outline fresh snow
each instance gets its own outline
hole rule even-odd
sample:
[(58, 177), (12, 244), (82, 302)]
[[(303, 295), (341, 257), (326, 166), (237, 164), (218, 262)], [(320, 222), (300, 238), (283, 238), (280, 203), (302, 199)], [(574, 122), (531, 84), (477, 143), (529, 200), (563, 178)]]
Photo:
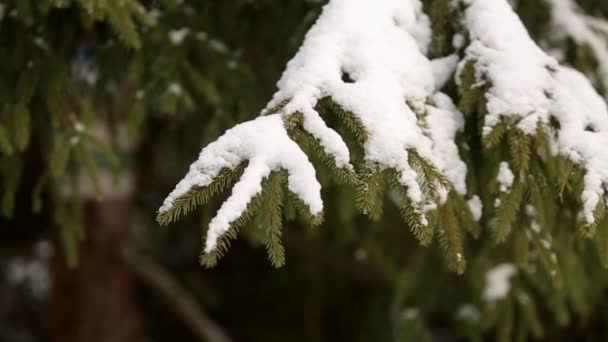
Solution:
[(180, 45), (188, 35), (191, 31), (187, 28), (185, 27), (183, 28), (174, 30), (170, 30), (168, 34), (170, 42), (175, 45)]
[[(466, 56), (459, 66), (460, 72), (468, 62), (476, 63), (478, 85), (487, 83), (491, 86), (486, 96), (488, 103), (488, 113), (485, 118), (484, 134), (488, 133), (503, 118), (514, 118), (518, 128), (526, 134), (535, 134), (538, 122), (548, 125), (550, 116), (558, 120), (561, 127), (550, 142), (554, 147), (554, 152), (567, 157), (586, 170), (582, 199), (584, 204), (583, 213), (588, 225), (594, 222), (594, 210), (605, 194), (605, 188), (608, 184), (608, 132), (608, 110), (604, 101), (597, 93), (588, 79), (578, 71), (560, 65), (536, 45), (515, 13), (506, 0), (453, 0), (468, 3), (465, 13), (465, 24), (469, 31), (471, 42), (466, 49)], [(574, 5), (568, 0), (552, 0), (551, 5), (564, 10), (557, 19), (568, 33), (580, 37), (580, 41), (592, 39), (577, 20)]]
[[(460, 159), (458, 147), (455, 141), (457, 133), (464, 129), (464, 119), (463, 114), (459, 112), (449, 97), (442, 93), (437, 93), (429, 99), (432, 104), (426, 105), (426, 122), (428, 126), (428, 131), (426, 133), (434, 143), (432, 149), (433, 154), (436, 158), (435, 162), (439, 169), (447, 178), (458, 193), (462, 195), (466, 194), (466, 176), (467, 168), (465, 163)], [(448, 192), (444, 190), (444, 196)]]
[(457, 312), (457, 316), (459, 319), (471, 322), (479, 322), (481, 315), (479, 309), (477, 309), (474, 305), (468, 303), (463, 305), (459, 308)]
[[(278, 84), (279, 89), (267, 108), (273, 108), (287, 100), (282, 113), (302, 112), (304, 116), (304, 129), (311, 133), (335, 159), (338, 166), (349, 167), (349, 151), (341, 137), (326, 125), (314, 108), (318, 100), (327, 96), (358, 117), (366, 128), (369, 137), (365, 144), (366, 163), (384, 168), (393, 168), (399, 172), (401, 184), (406, 187), (409, 200), (420, 205), (426, 200), (417, 181), (418, 175), (409, 165), (406, 150), (411, 147), (441, 170), (456, 166), (462, 174), (454, 178), (458, 192), (465, 192), (462, 178), (466, 168), (454, 152), (455, 145), (453, 141), (456, 130), (462, 127), (462, 120), (447, 96), (437, 95), (435, 106), (426, 106), (427, 102), (450, 76), (456, 66), (456, 56), (451, 56), (435, 62), (430, 61), (425, 55), (430, 38), (430, 21), (423, 12), (420, 0), (385, 0), (372, 2), (360, 0), (333, 0), (325, 7), (322, 15), (308, 33), (298, 53), (289, 63)], [(443, 120), (444, 131), (427, 136), (419, 124), (416, 113), (426, 113), (434, 128)], [(351, 83), (342, 82), (342, 75), (346, 71), (355, 82)], [(451, 158), (444, 163), (442, 159), (448, 152)]]
[(486, 279), (485, 288), (482, 295), (484, 300), (488, 302), (493, 302), (504, 298), (509, 293), (511, 286), (510, 278), (518, 272), (514, 265), (508, 263), (504, 263), (496, 266), (486, 273)]
[(571, 0), (546, 0), (551, 7), (551, 12), (553, 25), (552, 32), (556, 32), (558, 39), (570, 38), (580, 46), (588, 46), (592, 51), (598, 64), (598, 70), (601, 78), (601, 82), (604, 86), (608, 86), (608, 21), (584, 15), (576, 3)]
[(483, 205), (479, 196), (475, 195), (467, 202), (470, 211), (476, 221), (478, 221), (481, 219), (483, 211)]
[(556, 86), (553, 93), (555, 100), (551, 111), (558, 119), (561, 127), (556, 139), (559, 152), (583, 167), (586, 171), (584, 178), (584, 187), (582, 198), (584, 205), (583, 212), (587, 223), (591, 224), (595, 221), (594, 214), (595, 209), (602, 197), (606, 195), (604, 190), (608, 182), (608, 108), (605, 101), (594, 90), (589, 80), (579, 72), (569, 68), (561, 68), (556, 75)]
[[(455, 137), (464, 128), (464, 118), (447, 95), (439, 92), (456, 72), (456, 82), (467, 63), (475, 63), (477, 81), (475, 86), (488, 86), (484, 134), (488, 134), (499, 121), (508, 118), (524, 133), (534, 135), (539, 124), (548, 125), (552, 115), (560, 124), (562, 129), (549, 135), (553, 152), (569, 158), (585, 169), (583, 200), (585, 220), (592, 224), (594, 209), (604, 196), (608, 180), (608, 144), (608, 109), (589, 81), (577, 71), (564, 67), (538, 47), (506, 0), (451, 0), (456, 4), (465, 4), (463, 23), (467, 30), (456, 35), (452, 43), (465, 52), (460, 62), (456, 54), (431, 61), (426, 55), (431, 36), (430, 20), (423, 12), (420, 0), (331, 0), (307, 35), (297, 54), (289, 63), (278, 83), (278, 90), (259, 118), (236, 126), (204, 149), (185, 177), (168, 197), (159, 211), (164, 212), (171, 208), (175, 199), (185, 194), (194, 187), (207, 186), (223, 168), (233, 169), (242, 162), (249, 162), (244, 174), (211, 222), (205, 249), (208, 253), (215, 248), (217, 240), (243, 212), (252, 198), (261, 191), (261, 183), (273, 170), (286, 169), (289, 174), (289, 188), (308, 205), (313, 215), (320, 214), (323, 208), (314, 168), (300, 148), (288, 135), (282, 123), (286, 116), (302, 113), (303, 129), (310, 133), (334, 159), (338, 167), (352, 170), (349, 149), (340, 135), (326, 124), (314, 107), (321, 98), (329, 97), (360, 120), (369, 135), (364, 146), (366, 164), (396, 170), (410, 200), (425, 210), (440, 205), (425, 197), (419, 183), (420, 176), (408, 163), (407, 150), (414, 149), (446, 176), (455, 192), (466, 195), (466, 164), (460, 159)], [(579, 42), (592, 42), (577, 20), (582, 18), (570, 0), (550, 0), (553, 5), (573, 10), (554, 19), (563, 24), (565, 32)], [(511, 188), (514, 177), (507, 163), (502, 162), (497, 179), (503, 192)], [(478, 196), (467, 202), (474, 217), (479, 220), (482, 209)], [(189, 31), (177, 30), (169, 38), (175, 44), (181, 43)], [(587, 26), (599, 30), (608, 25), (584, 17)], [(218, 51), (227, 51), (227, 47), (219, 41), (209, 40), (209, 44)], [(176, 94), (182, 93), (179, 84), (172, 84), (168, 90)], [(446, 199), (448, 189), (442, 189), (440, 203)], [(600, 43), (591, 47), (601, 56)], [(270, 108), (280, 108), (279, 113), (271, 113)], [(344, 73), (354, 82), (343, 81)], [(503, 270), (507, 280), (512, 274)]]
[(491, 87), (486, 96), (488, 113), (485, 118), (484, 134), (488, 134), (493, 127), (504, 117), (512, 117), (519, 119), (518, 128), (528, 134), (535, 134), (539, 119), (544, 121), (548, 117), (549, 101), (545, 92), (551, 88), (552, 80), (548, 69), (555, 69), (559, 66), (556, 61), (544, 53), (530, 37), (525, 27), (506, 0), (469, 0), (469, 6), (465, 11), (465, 24), (469, 31), (471, 42), (465, 51), (466, 55), (460, 66), (461, 71), (467, 63), (472, 62), (476, 64), (477, 75), (480, 86), (487, 79)]
[(496, 179), (499, 184), (501, 192), (505, 192), (509, 190), (513, 183), (514, 179), (514, 175), (509, 166), (507, 162), (504, 161), (499, 164), (499, 169), (498, 174)]
[(235, 185), (229, 198), (224, 202), (209, 226), (205, 248), (206, 253), (215, 250), (218, 238), (227, 232), (231, 224), (241, 216), (252, 199), (262, 191), (261, 182), (273, 171), (284, 169), (288, 171), (288, 189), (299, 197), (308, 207), (313, 216), (319, 215), (324, 208), (320, 195), (321, 186), (316, 178), (315, 170), (305, 154), (289, 136), (284, 128), (282, 118), (278, 115), (268, 115), (238, 125), (227, 131), (220, 138), (203, 149), (198, 160), (191, 165), (188, 173), (178, 184), (165, 200), (159, 212), (165, 212), (172, 207), (174, 200), (184, 195), (194, 187), (203, 187), (209, 185), (222, 169), (233, 169), (245, 161), (250, 161), (241, 178)]

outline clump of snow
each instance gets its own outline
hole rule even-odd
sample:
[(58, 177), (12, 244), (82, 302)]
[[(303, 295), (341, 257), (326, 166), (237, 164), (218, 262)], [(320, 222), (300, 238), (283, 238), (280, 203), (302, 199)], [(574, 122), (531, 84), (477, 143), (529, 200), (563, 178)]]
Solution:
[(308, 206), (310, 213), (314, 216), (321, 214), (323, 205), (320, 195), (321, 187), (316, 178), (315, 170), (305, 154), (294, 141), (290, 139), (284, 127), (281, 115), (268, 115), (238, 125), (227, 131), (216, 141), (210, 144), (201, 151), (199, 159), (190, 166), (190, 170), (165, 200), (158, 212), (162, 213), (170, 209), (177, 198), (184, 195), (193, 188), (207, 186), (224, 169), (233, 169), (245, 161), (250, 161), (241, 178), (235, 185), (229, 198), (224, 202), (209, 226), (205, 248), (206, 253), (213, 251), (219, 238), (229, 230), (230, 224), (240, 217), (253, 198), (262, 191), (261, 182), (273, 172), (284, 168), (288, 173), (288, 189), (295, 194)]
[(170, 30), (168, 34), (168, 35), (170, 42), (174, 45), (180, 45), (188, 35), (190, 32), (189, 28), (184, 27), (180, 29)]
[[(488, 134), (500, 120), (510, 116), (522, 132), (533, 135), (539, 122), (547, 126), (551, 116), (559, 122), (560, 128), (550, 142), (556, 153), (565, 156), (585, 169), (584, 190), (582, 195), (584, 216), (588, 224), (594, 223), (594, 210), (605, 195), (605, 189), (608, 184), (608, 151), (602, 146), (608, 146), (608, 110), (604, 101), (597, 93), (588, 79), (579, 72), (559, 65), (533, 42), (525, 28), (506, 0), (466, 0), (464, 20), (472, 42), (466, 49), (466, 56), (459, 66), (460, 72), (469, 61), (475, 63), (478, 84), (489, 84), (491, 90), (486, 94), (488, 113), (485, 118), (484, 134)], [(550, 0), (556, 20), (563, 25), (563, 29), (577, 41), (595, 46), (596, 53), (602, 54), (600, 43), (594, 43), (588, 27), (584, 26), (574, 4), (568, 0)], [(500, 173), (505, 176), (505, 186), (512, 182), (510, 172)]]
[(469, 210), (472, 214), (474, 219), (477, 221), (481, 220), (483, 209), (483, 205), (479, 196), (475, 195), (467, 202)]
[(533, 232), (537, 234), (540, 234), (541, 230), (541, 228), (540, 224), (536, 221), (532, 221), (530, 227)]
[(177, 83), (172, 83), (168, 86), (167, 91), (170, 93), (178, 96), (181, 95), (183, 90), (182, 89), (181, 85)]
[(453, 54), (442, 58), (438, 58), (431, 61), (432, 68), (435, 81), (435, 87), (438, 92), (453, 75), (457, 68), (459, 60), (458, 56), (455, 54)]
[(501, 192), (505, 192), (509, 190), (511, 187), (513, 183), (514, 179), (514, 175), (509, 166), (507, 162), (503, 161), (499, 164), (499, 169), (497, 177), (497, 180), (499, 184)]
[[(433, 64), (425, 55), (430, 38), (430, 21), (422, 11), (422, 3), (418, 0), (403, 1), (399, 0), (366, 1), (334, 0), (324, 7), (322, 15), (308, 33), (304, 42), (296, 56), (289, 62), (286, 70), (278, 83), (279, 90), (266, 108), (272, 108), (287, 101), (282, 113), (302, 112), (304, 116), (304, 129), (313, 135), (334, 158), (338, 167), (350, 167), (348, 148), (340, 136), (325, 124), (313, 107), (320, 98), (327, 96), (358, 117), (367, 130), (368, 139), (365, 143), (365, 159), (368, 164), (398, 170), (400, 183), (407, 188), (407, 195), (412, 202), (422, 205), (425, 199), (417, 181), (418, 175), (409, 165), (406, 151), (411, 147), (441, 170), (442, 160), (436, 153), (453, 153), (453, 132), (460, 126), (462, 121), (451, 107), (426, 106), (426, 102), (445, 81), (453, 69), (457, 58), (451, 56)], [(417, 113), (424, 113), (428, 108), (431, 120), (437, 121), (441, 118), (454, 125), (432, 137), (428, 137), (418, 123)], [(343, 73), (348, 73), (353, 82), (342, 81)], [(443, 105), (448, 105), (444, 96), (435, 99)], [(463, 186), (459, 182), (456, 189), (463, 191)], [(462, 171), (463, 164), (454, 163)], [(449, 163), (455, 162), (452, 154)], [(432, 138), (442, 138), (436, 142)]]
[(76, 121), (74, 124), (74, 129), (77, 133), (81, 133), (85, 131), (86, 129), (85, 125), (81, 122), (80, 121)]
[(228, 48), (223, 42), (216, 39), (210, 39), (208, 42), (209, 46), (214, 50), (217, 52), (222, 53), (226, 53), (230, 50)]
[(556, 69), (558, 65), (556, 61), (544, 53), (530, 37), (526, 29), (506, 0), (469, 0), (469, 5), (465, 11), (465, 24), (468, 29), (471, 42), (465, 51), (466, 57), (461, 63), (461, 69), (469, 62), (475, 63), (480, 85), (487, 79), (491, 87), (486, 95), (488, 113), (485, 118), (484, 135), (504, 117), (512, 117), (519, 119), (518, 128), (528, 134), (534, 134), (539, 120), (545, 121), (548, 116), (549, 100), (546, 95), (551, 86), (551, 76), (547, 69)]
[(556, 138), (559, 152), (580, 165), (587, 171), (584, 177), (584, 187), (582, 198), (584, 206), (583, 211), (587, 223), (591, 224), (595, 221), (594, 212), (602, 197), (606, 195), (605, 188), (608, 183), (608, 132), (608, 108), (602, 97), (597, 94), (588, 79), (579, 72), (569, 68), (562, 67), (556, 75), (556, 85), (552, 94), (555, 100), (552, 108), (552, 112), (560, 123), (560, 129)]
[(442, 93), (437, 93), (430, 98), (432, 104), (426, 106), (426, 122), (428, 126), (428, 130), (427, 134), (431, 139), (433, 143), (432, 151), (438, 168), (447, 178), (459, 194), (466, 194), (466, 180), (467, 165), (460, 159), (458, 148), (455, 142), (456, 134), (464, 129), (464, 116), (456, 107), (448, 96)]
[(6, 278), (10, 284), (18, 286), (25, 286), (30, 289), (33, 296), (37, 299), (45, 299), (51, 288), (52, 283), (49, 271), (49, 264), (54, 252), (51, 244), (47, 241), (40, 241), (35, 246), (33, 258), (24, 258), (20, 257), (9, 259), (4, 270)]
[(509, 293), (511, 286), (510, 280), (517, 272), (517, 271), (514, 265), (507, 263), (502, 263), (489, 270), (486, 276), (486, 281), (485, 288), (482, 295), (485, 301), (492, 302), (502, 299)]
[(471, 304), (464, 304), (459, 308), (457, 312), (457, 316), (459, 319), (475, 323), (479, 321), (481, 317), (481, 315), (479, 311), (476, 307)]
[(551, 7), (551, 14), (553, 25), (553, 31), (558, 39), (570, 38), (579, 45), (589, 47), (592, 51), (598, 64), (598, 69), (603, 85), (608, 86), (608, 21), (584, 15), (576, 3), (571, 0), (546, 0)]
[(413, 320), (419, 317), (420, 313), (419, 309), (414, 307), (408, 307), (403, 310), (402, 313), (401, 312), (403, 318), (407, 320)]

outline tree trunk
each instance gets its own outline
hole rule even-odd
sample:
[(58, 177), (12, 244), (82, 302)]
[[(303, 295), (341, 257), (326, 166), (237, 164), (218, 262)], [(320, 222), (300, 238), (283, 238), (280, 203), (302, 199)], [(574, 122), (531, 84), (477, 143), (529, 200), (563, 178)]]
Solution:
[(58, 254), (53, 268), (54, 278), (54, 295), (50, 303), (50, 335), (54, 342), (130, 342), (138, 340), (138, 326), (136, 310), (133, 296), (134, 288), (133, 276), (125, 264), (120, 261), (119, 254), (130, 242), (129, 229), (130, 225), (131, 205), (130, 196), (119, 199), (109, 199), (103, 202), (87, 202), (85, 210), (85, 224), (87, 235), (80, 248), (79, 267), (75, 269), (69, 269), (61, 253), (62, 249), (57, 228), (55, 238)]

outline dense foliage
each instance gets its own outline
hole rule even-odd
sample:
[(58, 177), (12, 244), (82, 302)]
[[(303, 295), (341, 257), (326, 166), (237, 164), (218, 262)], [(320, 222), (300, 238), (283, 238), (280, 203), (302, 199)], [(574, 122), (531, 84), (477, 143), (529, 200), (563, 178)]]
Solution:
[[(580, 216), (586, 164), (550, 154), (545, 138), (561, 129), (559, 121), (549, 120), (530, 135), (517, 129), (509, 117), (495, 126), (489, 135), (483, 132), (491, 81), (479, 87), (479, 61), (467, 58), (466, 46), (453, 44), (455, 35), (468, 31), (461, 26), (468, 1), (422, 0), (432, 31), (427, 57), (433, 59), (457, 54), (464, 67), (441, 88), (463, 113), (464, 125), (455, 140), (467, 169), (465, 193), (454, 190), (452, 179), (413, 149), (403, 156), (420, 176), (421, 190), (438, 205), (423, 218), (394, 169), (367, 164), (365, 144), (371, 134), (357, 116), (327, 96), (314, 106), (325, 122), (345, 139), (354, 169), (345, 168), (303, 127), (302, 114), (283, 117), (284, 128), (311, 160), (322, 188), (324, 216), (316, 216), (288, 190), (286, 170), (274, 170), (239, 220), (234, 222), (225, 237), (243, 236), (213, 271), (194, 266), (202, 234), (248, 164), (220, 174), (208, 187), (190, 193), (158, 219), (165, 224), (188, 212), (197, 213), (167, 230), (158, 227), (153, 213), (199, 151), (238, 123), (256, 118), (272, 97), (278, 78), (320, 13), (323, 4), (311, 1), (59, 0), (0, 0), (0, 155), (3, 263), (1, 296), (4, 301), (0, 336), (6, 340), (64, 339), (45, 323), (41, 303), (70, 306), (57, 298), (64, 280), (73, 277), (86, 284), (99, 270), (90, 242), (110, 236), (102, 261), (131, 250), (160, 261), (195, 297), (235, 340), (370, 340), (477, 339), (498, 337), (504, 341), (531, 337), (553, 340), (569, 335), (601, 339), (608, 333), (602, 325), (607, 298), (608, 228), (603, 201), (598, 202), (592, 223)], [(601, 59), (608, 50), (608, 4), (598, 1), (578, 1), (592, 36), (569, 32), (552, 9), (568, 0), (526, 0), (510, 2), (538, 45), (591, 79), (597, 91), (605, 95), (608, 83), (608, 61)], [(160, 341), (190, 334), (157, 302), (154, 290), (139, 295), (141, 336)], [(204, 265), (215, 265), (226, 250), (228, 239), (219, 239), (218, 249), (201, 253)], [(496, 176), (505, 161), (514, 172), (508, 186)], [(39, 264), (51, 279), (19, 276)], [(483, 205), (483, 214), (478, 222), (468, 203), (476, 197)], [(103, 229), (114, 215), (121, 231), (114, 236)], [(262, 253), (268, 253), (272, 265), (286, 267), (271, 272)], [(346, 84), (356, 81), (356, 74), (340, 74)], [(507, 289), (492, 294), (495, 279)], [(55, 254), (50, 258), (44, 241), (51, 241)], [(279, 112), (286, 103), (282, 101), (269, 112)], [(38, 291), (31, 284), (50, 283)], [(78, 278), (66, 264), (82, 273)], [(420, 222), (429, 219), (431, 230)]]

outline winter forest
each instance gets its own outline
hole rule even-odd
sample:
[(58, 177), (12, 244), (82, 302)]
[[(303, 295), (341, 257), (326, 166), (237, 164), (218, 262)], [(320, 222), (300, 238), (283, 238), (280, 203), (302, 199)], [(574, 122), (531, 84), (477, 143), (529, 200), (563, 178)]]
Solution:
[(608, 65), (608, 1), (599, 0), (0, 0), (0, 342), (320, 341), (401, 342), (418, 341), (608, 341)]

